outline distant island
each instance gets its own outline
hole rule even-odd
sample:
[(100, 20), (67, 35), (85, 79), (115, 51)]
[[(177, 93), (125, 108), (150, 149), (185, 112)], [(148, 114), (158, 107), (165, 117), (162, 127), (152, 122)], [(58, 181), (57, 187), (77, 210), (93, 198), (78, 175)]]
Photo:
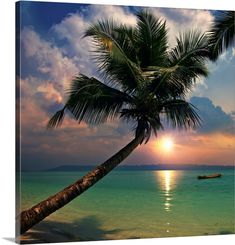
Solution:
[[(230, 170), (234, 169), (234, 166), (224, 165), (201, 165), (181, 164), (160, 164), (156, 165), (152, 164), (150, 165), (122, 165), (118, 166), (115, 170), (128, 171), (137, 171), (150, 170), (148, 171), (155, 170), (226, 170), (226, 169)], [(64, 165), (45, 170), (43, 171), (62, 171), (60, 172), (67, 171), (87, 171), (91, 170), (96, 166), (88, 165)]]

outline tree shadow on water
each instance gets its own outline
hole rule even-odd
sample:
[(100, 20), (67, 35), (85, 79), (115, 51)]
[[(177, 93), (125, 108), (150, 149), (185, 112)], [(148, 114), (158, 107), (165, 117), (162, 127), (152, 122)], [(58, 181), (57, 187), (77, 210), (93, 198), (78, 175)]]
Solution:
[(30, 230), (20, 237), (18, 241), (23, 244), (39, 243), (62, 242), (87, 241), (102, 240), (107, 239), (106, 236), (108, 234), (113, 234), (117, 233), (121, 231), (121, 229), (106, 230), (102, 229), (102, 223), (94, 216), (88, 216), (79, 220), (70, 223), (66, 223), (48, 220), (45, 220), (36, 225)]

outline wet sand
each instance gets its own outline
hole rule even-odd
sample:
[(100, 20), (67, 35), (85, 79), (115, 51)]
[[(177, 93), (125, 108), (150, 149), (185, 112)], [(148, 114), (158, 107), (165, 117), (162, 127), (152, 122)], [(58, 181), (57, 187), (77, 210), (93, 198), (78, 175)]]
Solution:
[[(112, 235), (119, 233), (121, 230), (117, 229), (113, 230), (106, 230), (102, 229), (100, 224), (94, 216), (88, 216), (77, 221), (71, 223), (67, 222), (60, 222), (48, 219), (43, 221), (36, 225), (31, 229), (24, 234), (19, 237), (18, 242), (22, 244), (41, 243), (53, 243), (64, 242), (87, 241), (108, 240), (113, 239)], [(132, 239), (139, 237), (131, 237)]]

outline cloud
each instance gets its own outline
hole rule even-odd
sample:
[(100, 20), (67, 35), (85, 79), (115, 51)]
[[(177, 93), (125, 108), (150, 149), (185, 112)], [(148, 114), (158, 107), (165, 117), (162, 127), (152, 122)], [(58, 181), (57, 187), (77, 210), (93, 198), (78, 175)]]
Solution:
[(45, 83), (41, 85), (37, 88), (37, 92), (38, 92), (44, 95), (44, 98), (49, 102), (55, 102), (59, 104), (63, 103), (62, 102), (62, 97), (59, 91), (57, 91), (54, 87), (53, 83), (49, 82), (48, 82), (46, 83)]
[(205, 97), (192, 97), (190, 101), (193, 105), (197, 107), (198, 111), (198, 113), (202, 119), (202, 125), (198, 130), (199, 133), (211, 133), (218, 132), (228, 134), (233, 134), (235, 129), (234, 127), (234, 123), (233, 119), (231, 115), (225, 113), (220, 106), (215, 106), (211, 100), (209, 98)]
[(232, 56), (235, 56), (235, 48), (232, 48)]
[(25, 137), (25, 132), (26, 132), (28, 128), (32, 128), (34, 130), (40, 130), (45, 127), (46, 123), (47, 113), (46, 111), (41, 109), (41, 107), (44, 102), (42, 99), (42, 101), (38, 101), (35, 97), (37, 90), (38, 79), (34, 77), (29, 77), (25, 79), (20, 79), (16, 82), (19, 83), (20, 89), (20, 97), (18, 98), (20, 107), (20, 113), (21, 115), (20, 120), (22, 131), (22, 136)]
[(227, 114), (233, 111), (235, 107), (235, 99), (234, 101), (235, 87), (234, 71), (235, 63), (235, 58), (232, 54), (232, 50), (229, 48), (226, 54), (227, 57), (225, 61), (219, 58), (216, 63), (209, 63), (208, 66), (210, 72), (208, 77), (204, 81), (204, 86), (197, 84), (195, 88), (191, 94), (191, 96), (207, 97), (213, 101), (216, 105), (220, 105)]
[(123, 7), (111, 5), (92, 5), (90, 8), (90, 14), (91, 12), (90, 19), (93, 22), (97, 22), (97, 21), (110, 19), (115, 21), (120, 22), (124, 24), (132, 26), (136, 24), (137, 20), (135, 15), (127, 10), (128, 9)]
[(111, 122), (98, 126), (90, 126), (83, 122), (79, 124), (71, 117), (67, 114), (61, 127), (53, 130), (47, 130), (46, 126), (50, 117), (56, 111), (55, 107), (52, 113), (50, 111), (51, 106), (61, 107), (61, 94), (56, 90), (51, 82), (41, 80), (36, 77), (29, 76), (28, 78), (17, 80), (20, 87), (20, 97), (16, 99), (20, 109), (20, 117), (18, 123), (20, 123), (20, 130), (21, 149), (22, 157), (21, 161), (23, 169), (32, 169), (36, 170), (40, 169), (44, 169), (62, 164), (98, 164), (104, 161), (131, 140), (131, 131), (119, 121)]
[(166, 23), (169, 30), (169, 41), (172, 47), (176, 42), (176, 37), (180, 33), (190, 30), (194, 29), (199, 30), (203, 33), (209, 30), (214, 18), (210, 11), (204, 10), (198, 10), (182, 9), (154, 8), (150, 10), (152, 10), (156, 17), (166, 20)]
[(83, 37), (85, 29), (88, 27), (88, 24), (79, 13), (75, 14), (71, 14), (66, 17), (59, 23), (51, 27), (52, 31), (56, 36), (58, 40), (63, 40), (64, 42), (62, 46), (63, 52), (67, 55), (71, 57), (76, 61), (77, 65), (81, 71), (89, 74), (93, 73), (94, 66), (91, 65), (90, 53), (91, 47), (91, 43), (89, 39)]
[(78, 68), (75, 61), (71, 59), (64, 55), (61, 49), (54, 44), (43, 39), (33, 29), (29, 27), (25, 27), (21, 33), (21, 39), (23, 50), (27, 59), (32, 59), (37, 62), (36, 69), (42, 74), (48, 76), (48, 79), (52, 80), (57, 89), (61, 90), (65, 88), (67, 83), (71, 80), (72, 76), (73, 76), (79, 72)]
[(229, 52), (225, 51), (219, 56), (219, 59), (222, 61), (226, 61), (228, 57), (228, 53)]
[(229, 48), (225, 50), (219, 57), (217, 61), (217, 63), (222, 62), (224, 63), (225, 62), (229, 64), (234, 59), (235, 55), (235, 48)]

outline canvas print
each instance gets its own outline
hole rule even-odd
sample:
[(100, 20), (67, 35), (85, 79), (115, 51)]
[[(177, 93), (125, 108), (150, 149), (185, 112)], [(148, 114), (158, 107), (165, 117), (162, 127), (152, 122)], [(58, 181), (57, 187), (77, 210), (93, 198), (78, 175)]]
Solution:
[(234, 128), (235, 102), (234, 98), (235, 84), (234, 78), (235, 50), (234, 11), (229, 11), (131, 6), (97, 5), (88, 4), (20, 1), (16, 3), (16, 133), (16, 242), (24, 243), (88, 241), (234, 234), (234, 161), (235, 141)]

